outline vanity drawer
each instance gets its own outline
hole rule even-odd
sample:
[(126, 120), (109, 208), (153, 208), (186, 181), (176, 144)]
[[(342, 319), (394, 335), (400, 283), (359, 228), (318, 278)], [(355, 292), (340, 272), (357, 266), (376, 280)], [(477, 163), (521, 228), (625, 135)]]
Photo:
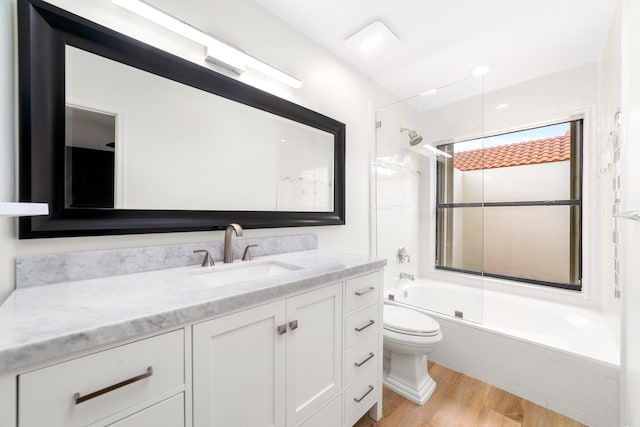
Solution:
[(378, 385), (378, 369), (377, 365), (372, 365), (355, 381), (344, 390), (344, 397), (345, 425), (351, 426), (375, 404), (379, 395), (379, 390), (376, 389)]
[(346, 281), (346, 291), (345, 302), (346, 312), (349, 312), (358, 308), (362, 307), (379, 299), (379, 275), (377, 272), (351, 279)]
[(344, 384), (347, 385), (357, 377), (366, 371), (370, 366), (378, 364), (379, 357), (378, 350), (378, 343), (379, 335), (375, 334), (370, 336), (365, 340), (348, 350), (345, 356), (344, 377)]
[(184, 398), (184, 392), (172, 397), (143, 410), (135, 413), (122, 420), (109, 425), (109, 427), (139, 427), (143, 426), (164, 427), (184, 427), (185, 423)]
[(20, 427), (62, 426), (67, 427), (87, 425), (136, 405), (152, 400), (162, 394), (173, 390), (177, 393), (184, 390), (184, 333), (182, 329), (117, 347), (30, 372), (18, 377), (19, 390), (18, 409)]
[(347, 349), (359, 342), (373, 335), (377, 335), (379, 330), (379, 316), (380, 308), (378, 304), (374, 304), (362, 310), (349, 315), (345, 322), (345, 348)]

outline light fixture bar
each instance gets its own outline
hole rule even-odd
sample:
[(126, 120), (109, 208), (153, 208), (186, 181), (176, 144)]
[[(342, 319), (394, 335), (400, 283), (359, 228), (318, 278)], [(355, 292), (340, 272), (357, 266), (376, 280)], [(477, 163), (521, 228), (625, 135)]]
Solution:
[(244, 54), (245, 56), (245, 64), (250, 67), (259, 72), (265, 75), (288, 85), (296, 89), (300, 88), (303, 84), (302, 81), (272, 66), (267, 64), (260, 60), (248, 54)]
[(299, 88), (303, 85), (301, 81), (251, 56), (220, 41), (200, 30), (140, 0), (112, 0), (113, 3), (180, 35), (202, 45), (206, 48), (206, 60), (226, 68), (238, 74), (242, 74), (248, 66), (265, 75), (295, 88)]
[(0, 202), (0, 216), (8, 216), (12, 217), (23, 216), (48, 215), (49, 211), (47, 203), (14, 202)]

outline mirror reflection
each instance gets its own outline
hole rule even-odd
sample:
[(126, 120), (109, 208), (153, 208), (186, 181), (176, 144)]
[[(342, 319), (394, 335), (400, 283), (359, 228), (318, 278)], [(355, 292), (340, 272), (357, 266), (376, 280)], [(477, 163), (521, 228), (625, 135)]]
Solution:
[(89, 52), (66, 45), (65, 204), (66, 208), (95, 208), (161, 210), (208, 210), (333, 212), (334, 138), (331, 134), (105, 58)]

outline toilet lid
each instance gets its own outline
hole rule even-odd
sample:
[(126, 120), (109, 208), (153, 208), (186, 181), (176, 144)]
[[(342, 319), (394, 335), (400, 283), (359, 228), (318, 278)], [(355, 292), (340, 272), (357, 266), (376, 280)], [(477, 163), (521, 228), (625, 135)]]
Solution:
[(384, 323), (384, 328), (392, 331), (414, 335), (428, 336), (435, 335), (439, 332), (439, 324), (433, 319), (427, 315), (412, 309), (402, 307), (393, 305), (385, 304), (383, 309)]

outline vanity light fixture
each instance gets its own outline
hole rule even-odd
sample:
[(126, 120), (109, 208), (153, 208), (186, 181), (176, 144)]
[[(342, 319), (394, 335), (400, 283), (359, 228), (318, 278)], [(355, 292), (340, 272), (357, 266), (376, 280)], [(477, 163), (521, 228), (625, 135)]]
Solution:
[(384, 22), (377, 20), (355, 32), (345, 39), (344, 44), (358, 55), (364, 58), (368, 58), (386, 51), (400, 43), (399, 39), (389, 28)]
[(205, 57), (206, 61), (219, 65), (240, 75), (245, 71), (247, 66), (265, 75), (297, 89), (302, 86), (303, 82), (244, 52), (230, 46), (218, 40), (206, 33), (156, 8), (140, 0), (112, 0), (113, 3), (165, 28), (204, 46), (206, 50)]
[(0, 216), (7, 217), (29, 216), (44, 215), (49, 215), (48, 203), (38, 203), (16, 202), (0, 202)]
[(471, 75), (475, 77), (476, 76), (480, 76), (486, 74), (490, 71), (492, 67), (489, 65), (479, 65), (472, 70)]

